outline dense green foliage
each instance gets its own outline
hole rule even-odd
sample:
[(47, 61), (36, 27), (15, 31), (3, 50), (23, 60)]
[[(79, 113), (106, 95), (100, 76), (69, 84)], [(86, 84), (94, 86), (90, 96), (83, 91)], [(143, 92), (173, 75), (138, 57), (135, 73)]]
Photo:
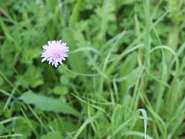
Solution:
[[(178, 139), (185, 137), (185, 42), (185, 0), (0, 0), (0, 109), (0, 138), (23, 139), (92, 139)], [(43, 45), (49, 40), (58, 40), (63, 39), (68, 45), (70, 49), (69, 57), (65, 63), (57, 69), (46, 63), (41, 63), (40, 57)]]

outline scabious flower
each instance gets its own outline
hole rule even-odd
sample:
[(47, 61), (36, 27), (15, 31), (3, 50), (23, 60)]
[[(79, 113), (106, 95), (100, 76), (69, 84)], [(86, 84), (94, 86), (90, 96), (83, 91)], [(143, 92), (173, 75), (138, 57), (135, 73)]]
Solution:
[(64, 61), (68, 55), (68, 52), (69, 50), (65, 42), (64, 42), (60, 40), (56, 41), (58, 40), (54, 41), (56, 40), (52, 41), (48, 41), (48, 43), (47, 44), (43, 46), (43, 51), (41, 56), (42, 58), (42, 62), (46, 61), (50, 62), (48, 63), (56, 67)]

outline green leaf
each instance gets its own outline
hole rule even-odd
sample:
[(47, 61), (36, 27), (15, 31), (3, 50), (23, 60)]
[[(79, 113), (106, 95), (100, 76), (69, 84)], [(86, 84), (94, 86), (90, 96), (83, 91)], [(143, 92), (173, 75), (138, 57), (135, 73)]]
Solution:
[[(74, 54), (70, 54), (68, 58), (69, 63), (73, 71), (76, 72), (81, 73), (85, 73), (86, 71), (87, 64), (86, 66), (84, 55), (83, 57), (82, 53), (72, 53)], [(70, 51), (72, 51), (78, 48), (82, 46), (80, 46), (78, 47), (78, 42), (80, 41), (76, 41), (75, 34), (80, 34), (79, 31), (80, 30), (75, 30), (76, 33), (73, 32), (75, 31), (69, 28), (65, 28), (63, 31), (63, 39), (67, 42), (68, 42), (69, 47)]]
[(45, 135), (42, 136), (41, 139), (49, 139), (53, 138), (54, 139), (62, 139), (62, 136), (61, 136), (60, 132), (56, 131), (57, 132), (50, 132)]
[(64, 103), (58, 99), (50, 98), (45, 96), (39, 95), (38, 95), (30, 91), (27, 92), (26, 92), (19, 98), (22, 100), (27, 104), (32, 104), (41, 109), (42, 110), (47, 111), (60, 112), (68, 114), (71, 114), (77, 116), (80, 114), (74, 109), (70, 106), (68, 104)]
[(80, 125), (77, 124), (72, 120), (68, 118), (64, 117), (63, 117), (59, 119), (54, 118), (56, 119), (53, 119), (53, 121), (51, 121), (45, 126), (50, 127), (51, 127), (56, 130), (58, 131), (62, 131), (62, 133), (73, 132), (77, 131), (79, 129)]
[[(24, 135), (20, 138), (22, 139), (25, 139), (30, 137), (31, 135), (32, 130), (28, 124), (28, 122), (25, 118), (21, 117), (17, 118), (19, 119), (15, 119), (17, 120), (11, 125), (13, 129), (14, 125), (16, 127), (15, 130), (16, 133), (20, 133)], [(35, 125), (34, 121), (30, 120), (32, 121), (28, 121), (33, 125)]]
[(136, 0), (115, 0), (116, 5), (119, 7), (124, 6), (122, 5), (126, 6), (124, 5), (129, 5), (133, 4)]
[(27, 69), (25, 73), (22, 75), (18, 75), (17, 78), (18, 79), (18, 83), (25, 87), (30, 87), (28, 86), (35, 87), (36, 87), (43, 84), (43, 80), (41, 75), (41, 71), (40, 69), (33, 66), (31, 66), (31, 67)]
[(136, 73), (135, 75), (134, 72), (133, 72), (135, 68), (134, 68), (136, 65), (136, 61), (137, 63), (136, 58), (136, 53), (132, 53), (134, 54), (129, 55), (124, 62), (124, 64), (123, 62), (120, 66), (120, 76), (122, 77), (127, 76), (128, 80), (123, 81), (121, 84), (121, 88), (122, 92), (124, 92), (128, 90), (130, 87), (132, 83), (132, 86), (134, 82), (135, 84), (134, 80), (135, 80), (137, 76), (135, 76), (139, 74)]

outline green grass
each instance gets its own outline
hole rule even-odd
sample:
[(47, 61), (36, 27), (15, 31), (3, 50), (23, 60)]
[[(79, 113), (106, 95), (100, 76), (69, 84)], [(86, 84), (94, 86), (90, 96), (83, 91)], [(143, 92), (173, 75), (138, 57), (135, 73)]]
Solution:
[[(182, 139), (185, 135), (185, 33), (185, 0), (0, 0), (0, 110), (0, 138), (11, 139), (98, 139)], [(42, 45), (49, 40), (56, 40), (61, 39), (68, 43), (70, 50), (69, 57), (65, 63), (58, 68), (54, 68), (50, 65), (46, 63), (41, 63), (40, 55), (42, 50)]]

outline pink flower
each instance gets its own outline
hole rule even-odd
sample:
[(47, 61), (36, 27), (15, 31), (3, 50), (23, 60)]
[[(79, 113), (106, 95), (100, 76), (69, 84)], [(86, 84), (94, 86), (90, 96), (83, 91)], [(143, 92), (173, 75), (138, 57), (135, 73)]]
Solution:
[(66, 44), (67, 43), (65, 43), (60, 40), (58, 41), (48, 41), (48, 44), (44, 45), (43, 47), (43, 51), (41, 56), (42, 58), (42, 62), (46, 61), (50, 62), (48, 63), (56, 67), (64, 61), (68, 55), (68, 52), (69, 50)]

